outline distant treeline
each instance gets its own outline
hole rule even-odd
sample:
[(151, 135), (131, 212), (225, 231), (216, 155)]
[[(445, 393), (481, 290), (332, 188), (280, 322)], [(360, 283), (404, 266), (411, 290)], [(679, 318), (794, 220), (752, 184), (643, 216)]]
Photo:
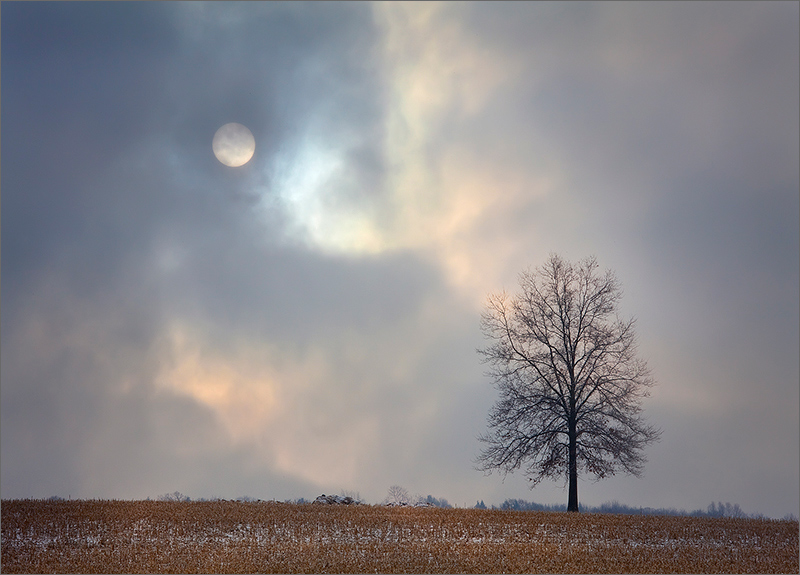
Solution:
[[(683, 509), (628, 506), (615, 500), (597, 506), (579, 505), (579, 511), (585, 513), (594, 513), (640, 515), (682, 516), (716, 518), (742, 518), (767, 519), (765, 515), (759, 513), (749, 514), (743, 512), (739, 505), (728, 502), (713, 502), (704, 510), (687, 511)], [(522, 511), (537, 511), (566, 512), (568, 507), (564, 504), (545, 504), (519, 499), (507, 499), (499, 506), (493, 505), (489, 507), (480, 499), (473, 508), (480, 509), (492, 509)], [(443, 508), (454, 508), (446, 499), (430, 496), (417, 496), (408, 503), (412, 505), (425, 505)], [(157, 497), (158, 501), (193, 501), (189, 497), (177, 491), (172, 493), (164, 494)], [(234, 500), (242, 502), (259, 502), (263, 500), (247, 496), (242, 496)], [(300, 504), (313, 502), (304, 498), (286, 500), (286, 503), (293, 503)], [(209, 499), (205, 498), (199, 498), (194, 501), (218, 501), (223, 499), (215, 497)], [(790, 513), (782, 518), (796, 521), (797, 517)], [(62, 497), (54, 496), (49, 500), (62, 500)], [(355, 498), (360, 501), (360, 496)]]
[[(706, 510), (699, 510), (689, 511), (671, 508), (634, 507), (615, 501), (603, 503), (599, 506), (580, 505), (580, 511), (586, 513), (597, 513), (643, 515), (657, 515), (703, 517), (757, 518), (765, 518), (764, 514), (755, 514), (749, 515), (743, 512), (739, 505), (726, 502), (711, 503)], [(493, 509), (528, 511), (548, 511), (565, 512), (568, 507), (564, 504), (543, 504), (517, 499), (508, 499), (499, 507), (492, 506)], [(475, 507), (481, 507), (481, 501)]]

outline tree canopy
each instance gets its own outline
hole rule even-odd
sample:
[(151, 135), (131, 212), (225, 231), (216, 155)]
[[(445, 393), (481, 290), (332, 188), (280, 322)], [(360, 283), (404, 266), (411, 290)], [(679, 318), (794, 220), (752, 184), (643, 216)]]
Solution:
[(572, 265), (554, 253), (542, 267), (519, 275), (520, 292), (512, 296), (504, 292), (490, 295), (481, 320), (481, 327), (490, 344), (479, 352), (490, 369), (488, 373), (500, 396), (488, 415), (489, 432), (479, 439), (487, 445), (478, 458), (479, 467), (485, 471), (498, 470), (507, 473), (522, 468), (534, 485), (544, 478), (566, 477), (569, 484), (568, 511), (578, 511), (577, 474), (582, 471), (601, 479), (620, 471), (640, 476), (646, 460), (642, 449), (659, 438), (660, 431), (646, 423), (641, 415), (641, 402), (655, 382), (645, 361), (636, 357), (635, 319), (622, 320), (617, 312), (622, 290), (613, 272), (599, 273), (596, 259), (591, 257)]

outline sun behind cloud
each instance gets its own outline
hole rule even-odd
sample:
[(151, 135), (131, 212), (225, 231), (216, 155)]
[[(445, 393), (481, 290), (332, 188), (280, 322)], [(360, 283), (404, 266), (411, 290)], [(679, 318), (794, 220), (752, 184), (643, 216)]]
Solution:
[(228, 123), (219, 128), (215, 134), (212, 141), (212, 150), (219, 161), (229, 167), (240, 167), (250, 161), (255, 151), (255, 140), (251, 131), (246, 127), (238, 123)]

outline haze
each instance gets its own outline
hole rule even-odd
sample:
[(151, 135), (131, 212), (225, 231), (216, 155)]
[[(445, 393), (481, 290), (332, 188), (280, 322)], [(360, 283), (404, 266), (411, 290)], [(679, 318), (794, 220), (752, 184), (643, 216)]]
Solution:
[[(2, 497), (145, 498), (177, 490), (192, 497), (310, 498), (347, 489), (377, 503), (393, 484), (458, 505), (499, 504), (507, 497), (565, 504), (563, 484), (546, 482), (531, 492), (523, 475), (485, 476), (473, 467), (495, 394), (474, 349), (484, 346), (478, 320), (488, 292), (516, 288), (517, 273), (555, 253), (574, 261), (595, 254), (602, 269), (614, 269), (624, 289), (623, 313), (638, 318), (639, 351), (659, 383), (643, 406), (648, 420), (663, 430), (661, 442), (649, 448), (644, 478), (619, 477), (579, 485), (581, 503), (705, 509), (713, 500), (739, 504), (745, 513), (800, 514), (800, 169), (798, 4), (794, 2), (678, 3), (2, 3), (2, 260), (0, 489)], [(215, 160), (210, 143), (216, 129), (236, 121), (252, 130), (259, 152), (235, 171)]]

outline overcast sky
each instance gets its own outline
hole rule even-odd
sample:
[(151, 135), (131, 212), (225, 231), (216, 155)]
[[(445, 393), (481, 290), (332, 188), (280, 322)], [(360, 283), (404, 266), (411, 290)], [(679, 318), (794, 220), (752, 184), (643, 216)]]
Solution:
[[(662, 441), (648, 448), (645, 475), (579, 483), (580, 503), (594, 505), (615, 499), (630, 505), (704, 510), (713, 501), (737, 503), (747, 513), (800, 514), (800, 339), (799, 14), (797, 2), (372, 4), (366, 3), (2, 3), (2, 148), (1, 497), (146, 498), (177, 490), (191, 497), (307, 498), (349, 490), (378, 503), (393, 484), (458, 505), (501, 504), (507, 497), (566, 504), (563, 482), (545, 482), (532, 491), (523, 475), (485, 475), (473, 466), (496, 394), (475, 349), (485, 345), (478, 323), (488, 293), (516, 289), (518, 272), (541, 265), (552, 251), (572, 261), (595, 255), (602, 269), (614, 269), (624, 289), (622, 316), (636, 316), (640, 352), (659, 383), (643, 406), (648, 421), (662, 429)], [(216, 160), (210, 144), (217, 129), (230, 121), (248, 126), (257, 141), (254, 159), (238, 169)]]

